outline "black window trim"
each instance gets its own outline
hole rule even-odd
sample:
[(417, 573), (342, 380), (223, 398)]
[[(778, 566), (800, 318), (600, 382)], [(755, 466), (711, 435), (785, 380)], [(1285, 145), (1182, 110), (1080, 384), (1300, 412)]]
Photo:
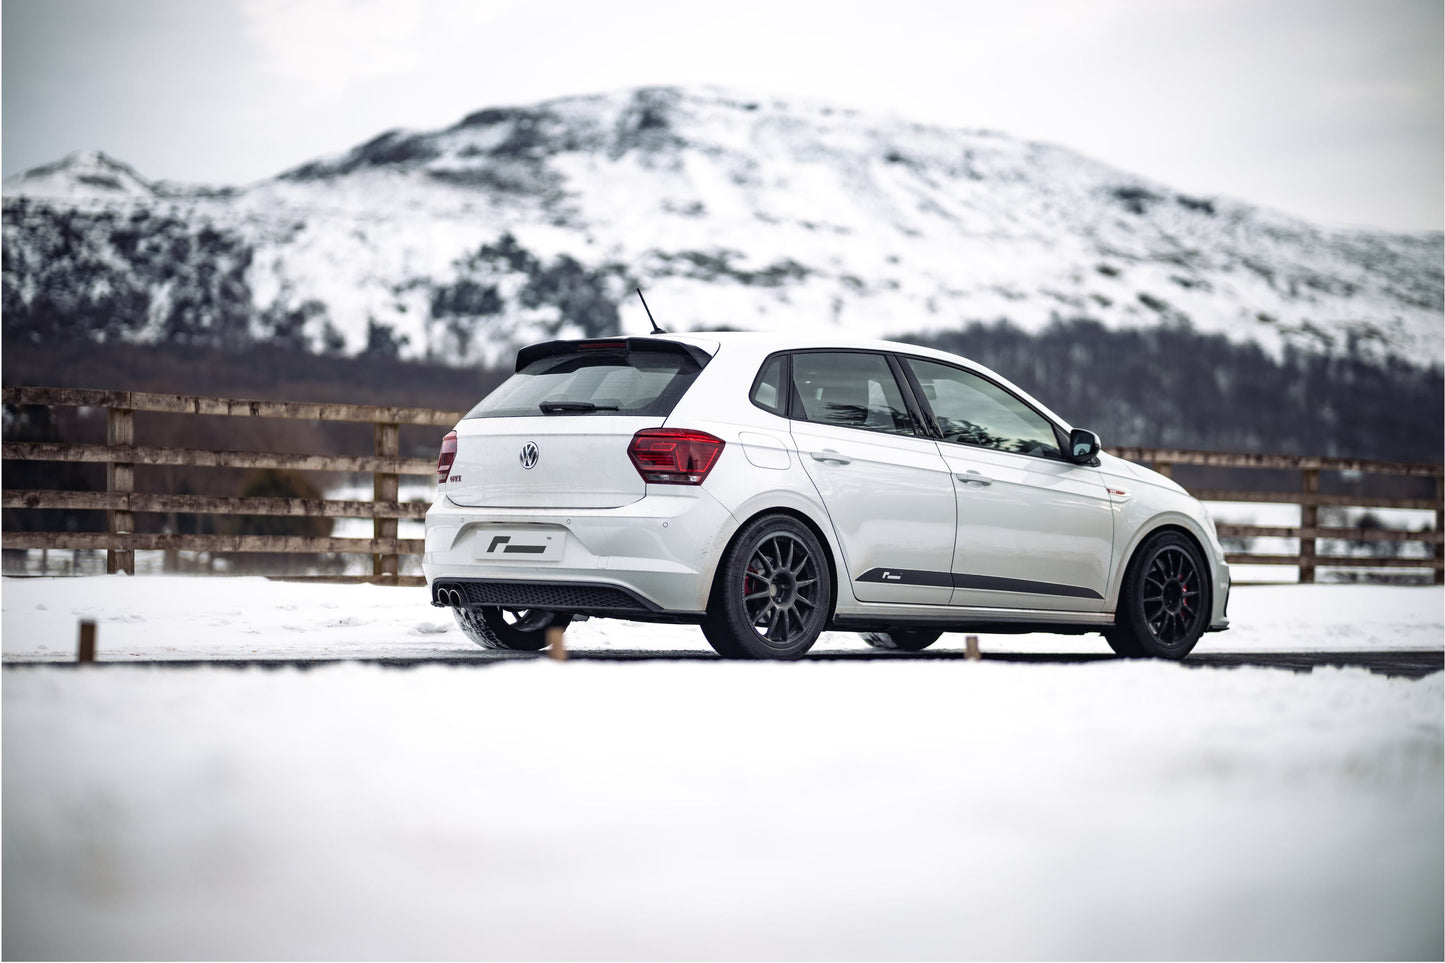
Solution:
[[(774, 354), (786, 354), (788, 358), (786, 366), (788, 392), (787, 419), (811, 424), (865, 431), (896, 437), (932, 438), (932, 434), (927, 421), (922, 419), (923, 410), (917, 405), (907, 380), (900, 378), (901, 369), (906, 370), (905, 366), (899, 365), (892, 352), (869, 348), (820, 346), (816, 347), (788, 349)], [(912, 435), (861, 426), (838, 425), (827, 422), (817, 422), (804, 417), (796, 409), (801, 407), (793, 379), (793, 356), (801, 354), (860, 354), (882, 357), (893, 375), (906, 409), (913, 423)], [(769, 355), (759, 370), (759, 376), (773, 356)]]
[[(980, 371), (976, 371), (945, 360), (918, 355), (899, 353), (900, 366), (907, 376), (907, 381), (911, 390), (916, 391), (918, 403), (927, 414), (926, 422), (932, 437), (941, 442), (1026, 457), (1073, 464), (1064, 454), (1068, 449), (1067, 434), (1055, 420), (1002, 384)], [(900, 363), (904, 360), (914, 360), (942, 365), (964, 372), (992, 385), (1034, 413), (1048, 425), (1055, 436), (1058, 455), (1031, 455), (1019, 452), (1009, 452), (969, 442), (944, 439), (937, 423), (937, 418), (910, 366)]]
[(940, 434), (936, 425), (919, 402), (922, 393), (920, 389), (916, 393), (913, 375), (894, 352), (887, 352), (886, 358), (902, 391), (905, 404), (914, 423), (915, 435), (936, 439)]

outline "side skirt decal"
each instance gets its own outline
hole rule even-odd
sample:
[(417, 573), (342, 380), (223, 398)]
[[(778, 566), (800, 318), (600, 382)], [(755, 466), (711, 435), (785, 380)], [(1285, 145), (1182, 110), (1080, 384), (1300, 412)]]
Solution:
[(1020, 579), (902, 569), (875, 568), (862, 575), (855, 581), (901, 585), (947, 587), (976, 590), (1097, 599), (1104, 598), (1099, 593), (1083, 587)]
[(947, 573), (902, 569), (893, 569), (875, 568), (859, 577), (856, 581), (916, 586), (952, 587), (954, 583), (951, 575)]

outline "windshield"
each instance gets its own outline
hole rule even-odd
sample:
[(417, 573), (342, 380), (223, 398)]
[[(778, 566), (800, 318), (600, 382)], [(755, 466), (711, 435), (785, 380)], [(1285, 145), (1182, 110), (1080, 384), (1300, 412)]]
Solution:
[(671, 352), (633, 351), (599, 351), (595, 349), (580, 349), (574, 352), (541, 358), (508, 379), (468, 413), (466, 418), (522, 417), (543, 415), (636, 416), (667, 416), (701, 369), (689, 355)]

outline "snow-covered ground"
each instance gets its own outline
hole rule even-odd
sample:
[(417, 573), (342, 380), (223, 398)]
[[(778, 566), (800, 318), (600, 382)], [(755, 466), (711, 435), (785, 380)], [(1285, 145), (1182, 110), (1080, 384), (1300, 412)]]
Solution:
[[(3, 585), (3, 955), (7, 958), (714, 958), (1441, 959), (1445, 896), (1445, 687), (1440, 673), (1413, 682), (1351, 670), (1189, 669), (1170, 664), (1111, 661), (1071, 665), (893, 659), (802, 663), (507, 661), (482, 670), (431, 665), (404, 671), (344, 662), (320, 669), (64, 669), (15, 663), (73, 657), (77, 618), (97, 619), (101, 659), (462, 654), (471, 647), (419, 590), (209, 578), (4, 579)], [(1441, 648), (1445, 597), (1438, 587), (1274, 586), (1235, 589), (1231, 632), (1206, 637), (1200, 651)], [(568, 630), (569, 648), (705, 649), (696, 629), (591, 621)], [(1093, 638), (983, 636), (984, 651), (1104, 651)], [(820, 650), (857, 646), (855, 637), (828, 635)]]
[[(444, 610), (430, 606), (426, 589), (268, 581), (255, 577), (151, 576), (132, 578), (118, 575), (81, 578), (4, 578), (0, 599), (3, 616), (0, 649), (6, 662), (74, 660), (79, 619), (93, 619), (98, 625), (98, 658), (107, 661), (170, 659), (320, 659), (436, 657), (479, 653)], [(1438, 587), (1359, 585), (1236, 586), (1229, 602), (1230, 631), (1205, 635), (1196, 652), (1337, 651), (1368, 649), (1440, 649), (1445, 642), (1445, 591)], [(572, 625), (565, 637), (569, 650), (634, 649), (711, 653), (698, 628), (595, 620)], [(1100, 635), (982, 635), (983, 652), (1110, 652)], [(855, 633), (825, 633), (813, 651), (868, 650)], [(964, 636), (947, 634), (934, 648), (963, 648)]]

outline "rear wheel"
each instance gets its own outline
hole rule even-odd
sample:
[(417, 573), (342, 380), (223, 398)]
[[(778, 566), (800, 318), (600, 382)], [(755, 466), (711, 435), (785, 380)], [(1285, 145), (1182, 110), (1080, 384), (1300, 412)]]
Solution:
[(703, 631), (710, 644), (725, 658), (798, 659), (813, 645), (829, 617), (832, 589), (830, 571), (822, 545), (807, 526), (787, 515), (766, 515), (746, 525), (724, 555)]
[(1139, 549), (1127, 570), (1116, 612), (1116, 625), (1104, 633), (1114, 652), (1127, 657), (1152, 657), (1181, 661), (1189, 654), (1207, 627), (1211, 604), (1209, 571), (1198, 549), (1191, 540), (1179, 532), (1165, 531), (1150, 537)]
[(862, 638), (868, 645), (882, 650), (915, 652), (923, 650), (941, 638), (941, 631), (904, 629), (890, 629), (889, 631), (865, 633)]
[(504, 609), (496, 607), (484, 607), (477, 609), (455, 608), (453, 612), (458, 625), (471, 641), (484, 648), (520, 651), (539, 651), (547, 646), (547, 628), (564, 627), (571, 622), (571, 614), (561, 614), (551, 611), (535, 609)]

